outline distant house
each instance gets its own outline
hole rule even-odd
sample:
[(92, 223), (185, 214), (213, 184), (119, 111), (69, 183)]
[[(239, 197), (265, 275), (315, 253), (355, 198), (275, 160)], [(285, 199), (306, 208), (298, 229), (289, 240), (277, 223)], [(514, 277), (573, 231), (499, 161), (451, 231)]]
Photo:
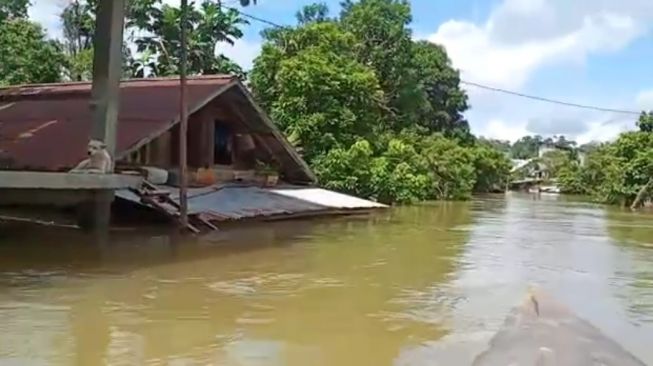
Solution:
[(587, 152), (580, 150), (579, 150), (577, 155), (580, 166), (585, 166), (587, 161)]
[(548, 178), (548, 172), (545, 166), (540, 162), (536, 159), (513, 159), (512, 162), (513, 166), (511, 172), (515, 177), (523, 179), (529, 179), (533, 180), (546, 179)]
[(562, 151), (569, 152), (573, 151), (573, 148), (569, 146), (563, 146), (558, 144), (550, 143), (546, 143), (546, 142), (539, 145), (538, 150), (538, 158), (542, 158), (548, 153), (556, 151)]
[[(247, 89), (236, 77), (216, 75), (189, 78), (188, 95), (190, 113), (188, 135), (188, 162), (191, 187), (189, 205), (191, 214), (207, 214), (217, 221), (262, 216), (291, 215), (349, 209), (384, 207), (379, 204), (316, 188), (316, 177), (306, 163), (266, 114), (254, 101)], [(91, 134), (90, 83), (69, 83), (11, 87), (0, 89), (0, 169), (54, 172), (66, 172), (86, 157), (86, 148)], [(117, 172), (139, 172), (170, 191), (172, 199), (177, 198), (175, 187), (179, 181), (179, 81), (175, 78), (127, 80), (121, 83), (115, 158)], [(146, 201), (133, 192), (117, 192), (118, 198), (152, 206), (156, 202)], [(262, 166), (269, 175), (272, 170), (279, 180), (260, 179)]]

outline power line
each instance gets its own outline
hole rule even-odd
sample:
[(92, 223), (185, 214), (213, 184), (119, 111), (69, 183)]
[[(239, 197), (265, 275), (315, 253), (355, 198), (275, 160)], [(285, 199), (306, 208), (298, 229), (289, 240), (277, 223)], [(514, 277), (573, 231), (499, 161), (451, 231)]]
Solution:
[[(625, 110), (581, 104), (542, 97), (522, 93), (505, 89), (490, 86), (468, 81), (460, 80), (461, 84), (472, 86), (483, 89), (496, 92), (543, 102), (577, 108), (606, 112), (633, 115), (641, 115), (638, 111)], [(241, 10), (233, 7), (223, 5), (224, 8), (237, 11), (241, 15), (247, 18), (278, 28), (285, 28), (285, 27), (277, 23), (242, 12)]]
[(245, 17), (265, 24), (270, 25), (277, 28), (285, 28), (285, 27), (281, 25), (265, 19), (242, 12), (240, 9), (234, 7), (228, 6), (227, 6), (223, 4), (222, 6), (223, 8), (236, 11), (241, 15)]
[(459, 83), (476, 87), (483, 89), (501, 93), (520, 97), (534, 100), (544, 102), (561, 105), (578, 108), (607, 112), (634, 115), (639, 115), (640, 112), (628, 110), (623, 110), (603, 107), (567, 102), (559, 100), (536, 96), (494, 87), (472, 82), (461, 80)]

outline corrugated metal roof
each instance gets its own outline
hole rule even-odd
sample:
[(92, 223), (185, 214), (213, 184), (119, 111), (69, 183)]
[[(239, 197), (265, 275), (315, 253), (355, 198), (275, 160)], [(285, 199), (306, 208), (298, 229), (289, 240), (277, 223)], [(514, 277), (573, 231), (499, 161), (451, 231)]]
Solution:
[[(72, 83), (66, 84), (32, 85), (0, 89), (0, 155), (5, 159), (11, 159), (11, 168), (31, 170), (60, 171), (74, 166), (86, 156), (86, 149), (92, 125), (92, 118), (90, 109), (91, 83)], [(117, 135), (117, 155), (158, 132), (162, 132), (178, 118), (178, 105), (179, 95), (178, 80), (169, 78), (124, 81), (121, 85), (119, 120)], [(190, 78), (188, 93), (190, 110), (204, 103), (224, 87), (237, 79), (232, 77), (220, 76)]]
[[(212, 220), (221, 221), (238, 220), (252, 218), (324, 213), (336, 211), (347, 210), (385, 208), (386, 206), (358, 198), (322, 189), (308, 188), (268, 189), (256, 187), (228, 186), (219, 188), (189, 189), (188, 205), (190, 214), (209, 216)], [(140, 199), (134, 194), (129, 191), (119, 191), (115, 194), (120, 198), (139, 203)], [(170, 187), (160, 187), (171, 192), (171, 197), (178, 201), (178, 190)]]
[(275, 189), (271, 191), (282, 196), (298, 199), (307, 202), (336, 209), (350, 209), (373, 208), (383, 208), (388, 206), (371, 201), (328, 190), (317, 188), (296, 188), (292, 189)]

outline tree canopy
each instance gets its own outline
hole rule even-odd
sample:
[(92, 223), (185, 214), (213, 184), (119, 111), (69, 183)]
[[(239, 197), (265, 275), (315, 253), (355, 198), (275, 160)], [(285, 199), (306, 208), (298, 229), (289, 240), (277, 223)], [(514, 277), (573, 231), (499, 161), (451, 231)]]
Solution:
[(30, 4), (30, 0), (0, 0), (0, 23), (10, 19), (23, 18), (27, 18), (28, 12), (28, 8)]
[(31, 83), (45, 83), (59, 81), (64, 63), (64, 55), (58, 42), (47, 40), (45, 33), (40, 25), (23, 18), (11, 18), (0, 23), (0, 86)]
[(339, 17), (331, 17), (325, 4), (310, 5), (297, 13), (297, 25), (263, 31), (265, 42), (250, 74), (251, 84), (257, 98), (313, 167), (322, 183), (329, 188), (374, 198), (384, 202), (408, 202), (427, 199), (466, 199), (475, 191), (486, 192), (503, 188), (510, 168), (508, 157), (489, 146), (476, 144), (462, 113), (468, 108), (466, 95), (460, 86), (459, 72), (453, 68), (444, 48), (431, 43), (412, 41), (411, 10), (408, 2), (395, 0), (363, 0), (356, 2), (345, 2)]

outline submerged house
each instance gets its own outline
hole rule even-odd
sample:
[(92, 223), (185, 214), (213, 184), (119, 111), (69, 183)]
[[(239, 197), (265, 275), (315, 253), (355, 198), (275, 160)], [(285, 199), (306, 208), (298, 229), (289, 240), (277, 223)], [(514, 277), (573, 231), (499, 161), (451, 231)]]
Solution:
[[(377, 203), (318, 188), (315, 176), (307, 164), (255, 102), (245, 86), (236, 78), (229, 76), (203, 76), (188, 79), (189, 125), (187, 137), (189, 177), (189, 213), (210, 221), (234, 220), (258, 217), (292, 217), (300, 215), (345, 212), (385, 207)], [(85, 158), (92, 125), (90, 107), (91, 83), (70, 83), (23, 86), (0, 89), (0, 170), (56, 172), (67, 172)], [(177, 209), (179, 174), (179, 81), (175, 78), (131, 80), (122, 82), (115, 155), (116, 171), (123, 174), (141, 174), (147, 179), (147, 186), (140, 190), (116, 191), (116, 199), (175, 215)]]

